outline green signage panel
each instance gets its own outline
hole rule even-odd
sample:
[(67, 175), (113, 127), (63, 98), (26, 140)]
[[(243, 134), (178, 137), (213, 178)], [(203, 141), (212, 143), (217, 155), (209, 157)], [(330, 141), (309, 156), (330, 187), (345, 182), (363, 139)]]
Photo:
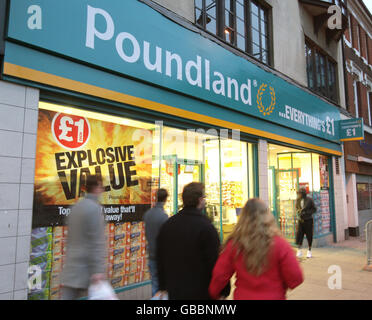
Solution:
[[(339, 143), (339, 135), (337, 123), (341, 118), (337, 107), (245, 59), (233, 53), (207, 38), (175, 23), (142, 2), (135, 0), (112, 0), (108, 1), (94, 0), (40, 0), (33, 2), (26, 0), (11, 0), (7, 40), (43, 51), (56, 56), (83, 63), (88, 66), (154, 85), (176, 93), (180, 93), (223, 108), (308, 134), (333, 142)], [(26, 58), (18, 60), (12, 56), (11, 50), (6, 50), (4, 60), (5, 64), (4, 73), (10, 68), (6, 65), (30, 67), (31, 61)], [(51, 70), (58, 70), (53, 74), (59, 76), (63, 73), (62, 67), (54, 66), (47, 66)], [(76, 69), (76, 76), (70, 80), (76, 80), (81, 70)], [(42, 62), (38, 70), (46, 66)], [(125, 93), (125, 87), (120, 92)], [(200, 112), (200, 108), (193, 111)]]
[(354, 118), (356, 119), (340, 120), (339, 123), (340, 141), (342, 141), (364, 140), (364, 139), (363, 118)]

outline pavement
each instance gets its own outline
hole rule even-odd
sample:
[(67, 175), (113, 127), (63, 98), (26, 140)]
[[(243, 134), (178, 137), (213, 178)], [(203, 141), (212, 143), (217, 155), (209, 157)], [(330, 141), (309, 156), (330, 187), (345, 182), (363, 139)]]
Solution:
[[(304, 272), (304, 282), (298, 287), (287, 292), (287, 300), (372, 300), (372, 272), (364, 271), (363, 268), (366, 264), (366, 243), (364, 239), (360, 238), (353, 238), (350, 240), (345, 241), (326, 247), (312, 249), (312, 258), (303, 258), (299, 260)], [(231, 293), (229, 299), (233, 298)], [(307, 250), (304, 250), (305, 255)], [(339, 285), (339, 288), (335, 285)]]
[[(304, 282), (298, 287), (291, 291), (287, 291), (287, 300), (372, 300), (372, 272), (364, 271), (363, 268), (366, 264), (367, 260), (366, 253), (366, 243), (364, 238), (351, 238), (349, 240), (333, 244), (330, 246), (319, 248), (313, 248), (312, 253), (313, 257), (309, 259), (303, 258), (299, 260), (304, 272)], [(151, 299), (151, 286), (140, 287), (136, 290), (125, 291), (119, 294), (119, 299), (124, 300)], [(339, 270), (341, 275), (338, 280), (340, 288), (331, 289), (328, 284), (330, 281), (331, 287), (335, 285), (335, 270)], [(234, 288), (234, 279), (232, 279), (232, 289), (228, 300), (232, 300)], [(307, 250), (304, 250), (305, 255)]]

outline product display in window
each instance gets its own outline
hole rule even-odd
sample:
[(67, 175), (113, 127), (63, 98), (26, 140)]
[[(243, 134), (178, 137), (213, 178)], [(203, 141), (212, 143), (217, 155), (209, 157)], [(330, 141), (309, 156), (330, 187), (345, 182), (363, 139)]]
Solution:
[(326, 233), (330, 232), (331, 222), (330, 212), (329, 201), (329, 194), (328, 190), (321, 190), (320, 193), (320, 200), (321, 204), (320, 205), (322, 220), (322, 233)]
[(322, 221), (321, 206), (320, 196), (320, 192), (314, 192), (313, 191), (312, 196), (316, 210), (316, 214), (315, 212), (313, 216), (314, 222), (314, 234), (315, 236), (320, 235), (323, 233)]
[(241, 182), (237, 182), (223, 181), (222, 184), (222, 197), (223, 205), (227, 207), (237, 208), (241, 208), (243, 205), (243, 195), (242, 184)]
[(53, 257), (53, 236), (52, 227), (42, 227), (33, 229), (31, 233), (31, 248), (29, 268), (29, 281), (34, 284), (28, 292), (28, 300), (48, 300), (49, 298), (51, 286), (50, 287)]
[[(119, 224), (110, 223), (106, 225), (106, 234), (108, 254), (107, 263), (107, 277), (111, 284), (115, 288), (124, 287), (132, 284), (150, 280), (148, 265), (147, 245), (145, 236), (144, 225), (143, 221), (136, 221)], [(32, 230), (31, 250), (30, 261), (30, 270), (35, 270), (35, 272), (29, 274), (29, 280), (37, 279), (39, 270), (41, 270), (41, 287), (34, 286), (34, 289), (29, 292), (28, 300), (59, 300), (61, 297), (61, 275), (65, 261), (66, 249), (66, 242), (68, 230), (67, 226), (56, 226), (58, 227), (36, 228)]]
[(327, 188), (329, 187), (329, 183), (328, 164), (328, 158), (324, 156), (319, 156), (319, 161), (320, 179), (320, 184), (321, 188)]
[(291, 200), (285, 200), (280, 202), (280, 208), (279, 225), (282, 232), (285, 237), (289, 239), (295, 239), (297, 222), (297, 217), (295, 209), (295, 201)]

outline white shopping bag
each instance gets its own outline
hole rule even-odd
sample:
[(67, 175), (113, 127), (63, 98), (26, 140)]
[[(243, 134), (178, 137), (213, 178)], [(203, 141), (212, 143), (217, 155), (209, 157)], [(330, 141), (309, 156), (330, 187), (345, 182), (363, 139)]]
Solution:
[(98, 282), (90, 285), (88, 289), (88, 299), (91, 300), (119, 300), (113, 289), (110, 284), (106, 281), (100, 281)]

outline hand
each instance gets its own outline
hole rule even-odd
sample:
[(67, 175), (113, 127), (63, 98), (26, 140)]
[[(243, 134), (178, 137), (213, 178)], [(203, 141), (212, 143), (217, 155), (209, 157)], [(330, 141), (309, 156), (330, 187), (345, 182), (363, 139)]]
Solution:
[(104, 280), (105, 279), (105, 275), (102, 273), (96, 273), (98, 274), (93, 274), (91, 277), (91, 283), (94, 284), (98, 283), (99, 282)]

